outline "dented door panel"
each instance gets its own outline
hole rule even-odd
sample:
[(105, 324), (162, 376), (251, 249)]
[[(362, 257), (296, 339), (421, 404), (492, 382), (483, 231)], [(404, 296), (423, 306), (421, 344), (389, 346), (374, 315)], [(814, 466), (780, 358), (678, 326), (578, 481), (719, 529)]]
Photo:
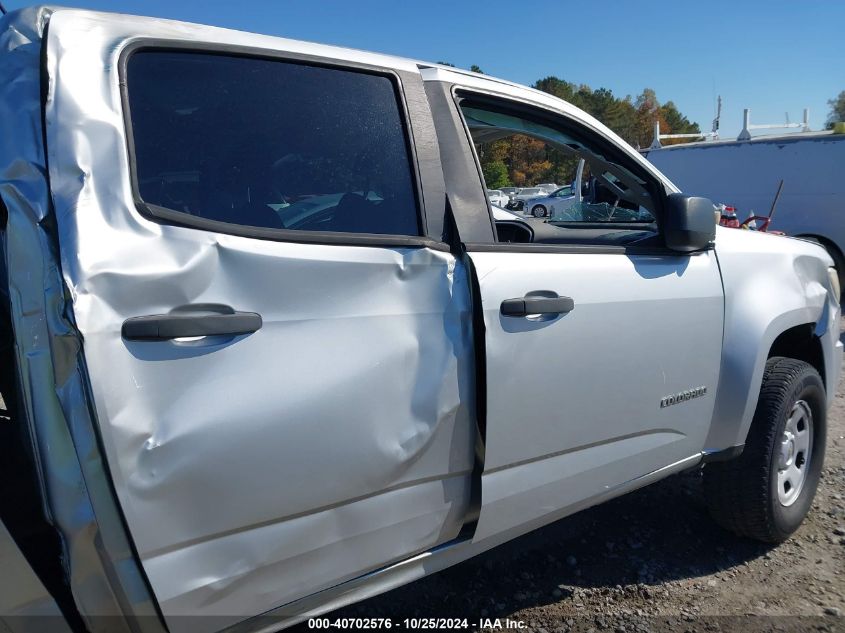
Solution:
[[(452, 254), (438, 248), (279, 242), (156, 223), (139, 215), (133, 198), (117, 67), (118, 56), (136, 32), (181, 43), (192, 39), (277, 49), (281, 40), (130, 17), (118, 24), (96, 14), (62, 10), (52, 17), (46, 61), (52, 90), (46, 109), (49, 164), (62, 256), (62, 270), (80, 334), (108, 468), (138, 554), (168, 625), (175, 631), (218, 628), (297, 599), (453, 539), (463, 525), (469, 507), (474, 438), (474, 374), (467, 270)], [(127, 319), (175, 312), (251, 312), (261, 316), (261, 327), (251, 334), (153, 341), (126, 339), (120, 329)], [(332, 49), (296, 42), (291, 51), (312, 56)], [(176, 616), (200, 613), (221, 618), (187, 619)], [(362, 63), (380, 63), (375, 54)]]

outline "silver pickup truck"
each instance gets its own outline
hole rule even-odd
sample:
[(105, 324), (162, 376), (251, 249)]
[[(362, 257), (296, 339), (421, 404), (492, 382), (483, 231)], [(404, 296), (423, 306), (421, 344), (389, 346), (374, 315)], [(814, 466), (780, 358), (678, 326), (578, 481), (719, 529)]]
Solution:
[[(599, 121), (548, 94), (454, 68), (334, 47), (163, 20), (66, 9), (34, 8), (11, 13), (0, 20), (1, 390), (7, 408), (0, 426), (0, 539), (16, 541), (8, 575), (28, 564), (34, 589), (14, 604), (0, 605), (2, 615), (59, 612), (70, 630), (190, 632), (279, 628), (428, 575), (547, 523), (683, 470), (701, 467), (714, 521), (744, 536), (777, 543), (797, 529), (813, 500), (825, 452), (825, 415), (841, 372), (839, 286), (831, 260), (817, 243), (716, 227), (712, 202), (684, 194)], [(620, 222), (585, 213), (577, 223), (492, 215), (474, 146), (516, 134), (530, 136), (588, 163), (603, 205), (630, 210)]]

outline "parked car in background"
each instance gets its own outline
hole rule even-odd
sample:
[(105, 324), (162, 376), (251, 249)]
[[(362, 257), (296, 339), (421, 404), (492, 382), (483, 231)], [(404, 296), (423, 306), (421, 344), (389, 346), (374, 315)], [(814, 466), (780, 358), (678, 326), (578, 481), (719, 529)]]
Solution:
[(523, 211), (535, 217), (551, 217), (556, 213), (560, 214), (578, 201), (577, 197), (573, 192), (571, 186), (564, 186), (559, 188), (548, 195), (538, 196), (525, 200)]
[(537, 187), (530, 187), (526, 188), (521, 188), (517, 194), (511, 196), (508, 208), (514, 210), (523, 210), (525, 201), (540, 196), (546, 195), (545, 191)]
[(510, 199), (507, 194), (500, 190), (491, 190), (487, 189), (487, 195), (492, 204), (496, 205), (500, 207), (505, 207), (509, 203)]
[(519, 187), (500, 187), (499, 190), (509, 197), (512, 197), (519, 193), (520, 189)]
[(548, 193), (551, 193), (558, 189), (559, 185), (552, 183), (542, 183), (534, 186)]
[[(274, 631), (310, 618), (311, 629), (342, 628), (321, 615), (446, 568), (542, 526), (684, 470), (699, 468), (714, 521), (745, 537), (780, 543), (798, 528), (812, 505), (824, 462), (826, 421), (842, 365), (838, 279), (825, 249), (805, 240), (716, 227), (713, 202), (681, 193), (660, 171), (589, 114), (549, 94), (462, 70), (369, 52), (166, 20), (61, 8), (31, 8), (0, 17), (0, 333), (0, 390), (8, 408), (0, 425), (0, 574), (29, 590), (0, 593), (0, 630), (187, 633)], [(474, 144), (519, 133), (590, 164), (588, 208), (566, 221), (543, 221), (490, 208)], [(371, 618), (357, 628), (440, 629), (444, 625)], [(21, 622), (5, 616), (57, 612), (65, 617)], [(478, 629), (475, 613), (447, 628)], [(428, 614), (444, 605), (419, 605)]]

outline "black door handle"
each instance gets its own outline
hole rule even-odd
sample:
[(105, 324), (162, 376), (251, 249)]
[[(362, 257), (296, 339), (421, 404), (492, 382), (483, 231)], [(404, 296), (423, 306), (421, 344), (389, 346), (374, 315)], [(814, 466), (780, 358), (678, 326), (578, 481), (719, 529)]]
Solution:
[(122, 337), (129, 340), (144, 340), (148, 341), (165, 340), (186, 337), (196, 337), (222, 335), (241, 335), (255, 332), (262, 327), (263, 322), (260, 314), (248, 312), (233, 312), (224, 314), (170, 314), (135, 317), (126, 320), (122, 326)]
[(536, 314), (561, 314), (570, 312), (575, 308), (573, 298), (563, 296), (549, 297), (527, 295), (523, 298), (507, 299), (502, 302), (501, 307), (501, 314), (504, 316), (519, 317)]

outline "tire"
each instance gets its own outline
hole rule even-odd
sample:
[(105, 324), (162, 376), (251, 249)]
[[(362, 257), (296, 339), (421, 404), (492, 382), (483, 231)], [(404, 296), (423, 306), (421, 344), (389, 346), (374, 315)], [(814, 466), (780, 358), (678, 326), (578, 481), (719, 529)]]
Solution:
[(537, 205), (532, 208), (531, 212), (534, 217), (538, 218), (546, 216), (547, 212), (545, 206), (541, 205)]
[[(723, 527), (741, 536), (771, 543), (779, 543), (788, 538), (800, 525), (810, 509), (818, 484), (824, 458), (826, 435), (826, 402), (824, 385), (817, 371), (806, 362), (788, 358), (777, 357), (767, 360), (759, 399), (742, 455), (732, 461), (708, 463), (704, 468), (704, 492), (712, 517)], [(802, 426), (809, 435), (809, 443), (800, 430)]]

